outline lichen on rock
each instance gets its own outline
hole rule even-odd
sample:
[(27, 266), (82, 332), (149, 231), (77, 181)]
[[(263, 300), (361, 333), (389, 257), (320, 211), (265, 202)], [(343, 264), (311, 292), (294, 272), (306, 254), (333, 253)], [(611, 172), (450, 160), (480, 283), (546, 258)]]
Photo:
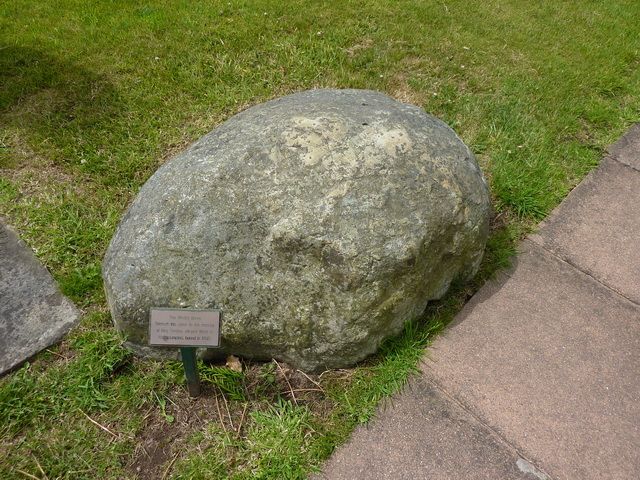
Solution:
[(349, 366), (375, 352), (382, 340), (399, 332), (405, 322), (420, 314), (430, 300), (442, 297), (455, 277), (472, 277), (480, 264), (487, 236), (490, 202), (486, 183), (471, 152), (448, 126), (415, 106), (402, 104), (378, 92), (355, 90), (311, 90), (270, 101), (237, 114), (164, 165), (144, 185), (118, 227), (102, 265), (106, 293), (115, 325), (124, 333), (128, 345), (139, 353), (161, 355), (162, 350), (146, 347), (150, 307), (217, 308), (223, 310), (222, 355), (232, 354), (261, 359), (278, 358), (306, 371)]

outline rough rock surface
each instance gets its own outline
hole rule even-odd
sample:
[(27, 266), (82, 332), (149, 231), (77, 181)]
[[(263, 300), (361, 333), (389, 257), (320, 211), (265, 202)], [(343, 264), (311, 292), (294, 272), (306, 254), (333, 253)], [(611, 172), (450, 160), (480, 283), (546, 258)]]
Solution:
[(46, 269), (37, 259), (25, 243), (9, 228), (0, 220), (0, 375), (16, 367), (40, 351), (59, 341), (79, 320), (79, 313), (71, 301), (61, 294), (54, 280)]
[(377, 92), (354, 90), (312, 90), (268, 102), (239, 113), (161, 167), (142, 188), (118, 228), (105, 257), (103, 272), (108, 300), (116, 327), (123, 331), (130, 347), (142, 354), (161, 355), (161, 350), (146, 347), (149, 307), (220, 308), (223, 312), (223, 352), (255, 358), (279, 358), (307, 371), (348, 366), (374, 352), (382, 340), (399, 332), (406, 321), (420, 314), (429, 300), (441, 298), (454, 278), (472, 276), (477, 269), (486, 243), (490, 205), (487, 186), (471, 152), (447, 125), (414, 106), (403, 104)]

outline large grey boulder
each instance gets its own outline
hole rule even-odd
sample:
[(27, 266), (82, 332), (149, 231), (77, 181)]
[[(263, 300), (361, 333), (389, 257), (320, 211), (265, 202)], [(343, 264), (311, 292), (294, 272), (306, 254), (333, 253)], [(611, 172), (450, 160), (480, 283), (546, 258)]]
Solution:
[(400, 103), (378, 92), (355, 90), (314, 90), (284, 97), (254, 107), (236, 115), (161, 167), (146, 183), (120, 223), (102, 265), (106, 291), (115, 326), (123, 332), (130, 347), (142, 354), (160, 355), (160, 350), (147, 347), (149, 307), (220, 308), (223, 312), (223, 352), (261, 359), (278, 358), (306, 371), (351, 365), (374, 352), (383, 339), (398, 333), (405, 322), (420, 314), (429, 300), (441, 298), (454, 278), (473, 276), (480, 263), (487, 235), (490, 203), (487, 186), (471, 152), (447, 125), (416, 107)]

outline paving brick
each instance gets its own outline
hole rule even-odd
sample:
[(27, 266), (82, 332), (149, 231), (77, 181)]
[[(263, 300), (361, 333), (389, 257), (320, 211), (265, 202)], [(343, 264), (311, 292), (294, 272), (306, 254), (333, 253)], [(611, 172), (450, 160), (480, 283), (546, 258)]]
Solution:
[(640, 465), (640, 308), (528, 240), (512, 270), (503, 274), (501, 280), (490, 282), (475, 295), (444, 334), (435, 341), (424, 364), (425, 375), (454, 397), (553, 478), (584, 480), (593, 479), (637, 479)]
[(412, 480), (416, 479), (449, 480), (537, 480), (546, 478), (543, 473), (534, 474), (525, 472), (537, 470), (530, 463), (518, 456), (514, 449), (505, 444), (497, 435), (426, 380), (419, 378), (413, 381), (403, 393), (394, 398), (392, 405), (380, 411), (378, 416), (369, 426), (357, 428), (350, 442), (338, 450), (326, 465), (322, 474), (315, 477), (315, 480)]
[(633, 126), (624, 136), (608, 149), (609, 153), (611, 157), (640, 171), (640, 123)]
[(541, 226), (538, 234), (531, 236), (533, 240), (580, 269), (586, 272), (640, 305), (640, 172), (609, 158), (604, 160), (599, 169), (590, 174), (565, 200)]

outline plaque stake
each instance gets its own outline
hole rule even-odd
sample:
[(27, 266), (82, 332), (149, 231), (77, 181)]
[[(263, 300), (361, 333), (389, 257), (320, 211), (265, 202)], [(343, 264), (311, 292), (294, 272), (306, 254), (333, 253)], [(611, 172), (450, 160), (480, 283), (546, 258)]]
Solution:
[(179, 347), (186, 378), (189, 395), (193, 397), (199, 397), (201, 390), (196, 355), (196, 347), (215, 348), (220, 348), (221, 314), (220, 310), (212, 310), (177, 308), (152, 307), (149, 313), (149, 345), (163, 347)]
[(186, 378), (189, 395), (192, 397), (198, 397), (200, 394), (200, 383), (196, 357), (196, 347), (181, 347), (180, 350)]

